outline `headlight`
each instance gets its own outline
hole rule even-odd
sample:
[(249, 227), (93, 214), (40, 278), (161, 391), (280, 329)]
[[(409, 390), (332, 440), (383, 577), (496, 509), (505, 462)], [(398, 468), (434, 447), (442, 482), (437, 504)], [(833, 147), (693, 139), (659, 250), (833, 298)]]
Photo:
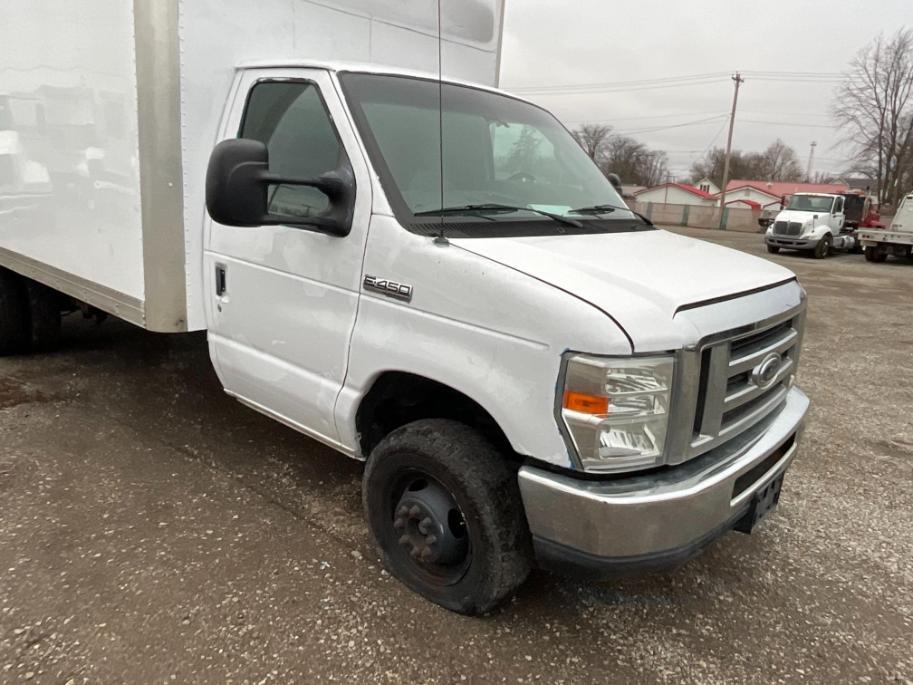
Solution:
[(568, 358), (561, 404), (561, 415), (573, 441), (585, 471), (606, 473), (654, 466), (661, 461), (666, 440), (674, 365), (671, 357), (633, 358), (599, 358), (576, 355)]

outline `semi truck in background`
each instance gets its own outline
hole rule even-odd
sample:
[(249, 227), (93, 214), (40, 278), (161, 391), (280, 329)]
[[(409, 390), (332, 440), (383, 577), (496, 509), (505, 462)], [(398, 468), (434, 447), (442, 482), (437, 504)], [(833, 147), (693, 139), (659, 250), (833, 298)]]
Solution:
[(901, 258), (910, 258), (913, 254), (913, 191), (904, 196), (900, 203), (889, 227), (885, 231), (883, 226), (868, 228), (859, 231), (859, 239), (865, 250), (865, 256), (868, 261), (881, 263), (885, 261), (889, 255)]
[(766, 227), (765, 240), (768, 252), (775, 254), (784, 249), (809, 251), (815, 258), (824, 259), (836, 250), (859, 251), (859, 242), (856, 230), (861, 226), (880, 226), (880, 218), (873, 205), (871, 198), (864, 194), (853, 192), (838, 194), (800, 192), (789, 196), (785, 206)]
[[(32, 104), (35, 116), (6, 116), (2, 135), (17, 169), (32, 169), (0, 183), (0, 351), (7, 354), (47, 349), (57, 343), (62, 310), (108, 313), (154, 332), (206, 331), (213, 367), (226, 392), (248, 406), (365, 464), (362, 495), (369, 529), (386, 567), (409, 588), (452, 611), (487, 612), (516, 589), (535, 565), (600, 575), (680, 564), (731, 529), (749, 533), (778, 504), (785, 473), (796, 455), (809, 399), (795, 384), (805, 320), (806, 294), (791, 272), (767, 261), (658, 229), (632, 212), (563, 126), (547, 110), (498, 90), (503, 1), (275, 0), (255, 4), (236, 0), (70, 0), (10, 0), (0, 30), (0, 93)], [(15, 202), (30, 186), (43, 188), (28, 207)]]

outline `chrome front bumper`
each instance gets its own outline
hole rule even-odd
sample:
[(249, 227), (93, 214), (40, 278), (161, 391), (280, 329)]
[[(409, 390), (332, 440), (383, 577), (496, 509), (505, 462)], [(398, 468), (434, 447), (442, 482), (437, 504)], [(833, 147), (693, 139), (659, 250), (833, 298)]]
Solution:
[(519, 484), (538, 559), (545, 566), (602, 573), (648, 567), (670, 566), (683, 562), (738, 523), (748, 513), (754, 495), (786, 470), (795, 455), (809, 399), (795, 386), (787, 394), (783, 407), (761, 424), (713, 450), (682, 465), (657, 472), (609, 480), (583, 480), (529, 466), (520, 468)]
[(812, 249), (818, 244), (819, 240), (813, 239), (806, 239), (798, 237), (775, 235), (764, 236), (768, 245), (791, 249)]

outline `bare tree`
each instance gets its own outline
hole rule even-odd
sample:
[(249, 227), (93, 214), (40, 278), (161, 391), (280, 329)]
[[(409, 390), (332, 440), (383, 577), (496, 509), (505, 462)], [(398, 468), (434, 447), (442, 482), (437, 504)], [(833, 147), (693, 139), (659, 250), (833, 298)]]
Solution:
[(642, 143), (630, 137), (612, 134), (609, 126), (587, 124), (580, 127), (574, 134), (584, 151), (595, 161), (604, 174), (615, 173), (626, 183), (640, 185), (655, 185), (665, 180), (668, 173), (668, 158), (665, 152), (652, 150)]
[[(793, 148), (785, 143), (781, 139), (777, 139), (761, 152), (744, 152), (737, 150), (731, 151), (730, 168), (730, 178), (769, 181), (798, 181), (802, 179), (803, 173), (797, 154)], [(704, 157), (693, 164), (691, 170), (692, 180), (697, 182), (706, 177), (719, 186), (722, 180), (725, 151), (721, 148), (713, 148)]]
[(612, 130), (610, 126), (595, 124), (583, 124), (573, 135), (578, 142), (587, 154), (597, 163), (601, 161), (601, 154), (607, 139), (610, 135)]
[(837, 123), (845, 135), (845, 143), (852, 147), (855, 157), (852, 170), (866, 173), (875, 179), (880, 201), (893, 204), (913, 181), (913, 29), (900, 29), (890, 40), (880, 36), (858, 53), (851, 63), (843, 83), (837, 91), (834, 115)]
[(771, 181), (802, 181), (803, 173), (796, 151), (791, 147), (778, 138), (761, 153), (749, 155), (749, 164), (755, 167), (754, 177), (760, 180)]
[[(692, 164), (691, 171), (692, 180), (696, 183), (705, 178), (709, 178), (716, 186), (720, 187), (722, 182), (725, 153), (724, 148), (712, 148), (703, 157)], [(731, 150), (729, 179), (740, 179), (751, 178), (752, 174), (745, 154), (738, 150)]]
[(612, 172), (618, 174), (625, 182), (638, 185), (652, 186), (664, 182), (668, 175), (668, 155), (662, 151), (651, 150), (644, 144), (626, 136), (615, 135), (609, 137), (604, 147), (599, 164), (605, 174)]

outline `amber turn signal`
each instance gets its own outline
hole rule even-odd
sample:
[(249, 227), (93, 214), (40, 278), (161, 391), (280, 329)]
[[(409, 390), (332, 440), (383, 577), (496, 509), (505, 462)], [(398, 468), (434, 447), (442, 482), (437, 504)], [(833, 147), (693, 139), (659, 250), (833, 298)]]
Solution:
[(564, 396), (564, 408), (575, 412), (598, 415), (603, 415), (608, 413), (609, 403), (609, 398), (604, 396), (600, 396), (571, 391), (565, 391)]

